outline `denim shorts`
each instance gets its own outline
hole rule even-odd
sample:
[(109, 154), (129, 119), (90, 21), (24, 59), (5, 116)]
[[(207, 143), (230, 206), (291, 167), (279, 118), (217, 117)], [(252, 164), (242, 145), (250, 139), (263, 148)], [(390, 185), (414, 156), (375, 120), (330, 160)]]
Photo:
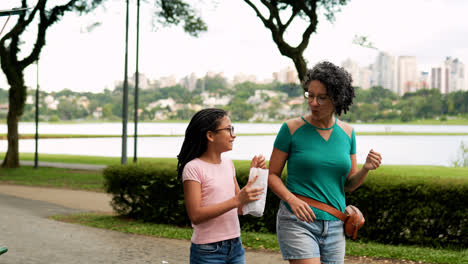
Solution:
[(245, 264), (245, 251), (242, 245), (240, 237), (207, 244), (196, 244), (192, 243), (190, 250), (190, 263), (193, 264)]
[(285, 205), (283, 201), (281, 201), (279, 210), (277, 214), (277, 222), (276, 226), (278, 242), (282, 253), (283, 259), (287, 260), (292, 259), (297, 259), (320, 258), (321, 263), (330, 264), (340, 264), (344, 263), (345, 249), (345, 239), (343, 221), (336, 221), (316, 220), (311, 223), (299, 220)]

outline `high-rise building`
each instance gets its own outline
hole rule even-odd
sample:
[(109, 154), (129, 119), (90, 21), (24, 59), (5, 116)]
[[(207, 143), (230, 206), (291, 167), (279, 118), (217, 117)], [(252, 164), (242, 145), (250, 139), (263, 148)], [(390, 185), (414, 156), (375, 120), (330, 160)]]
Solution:
[(408, 92), (414, 92), (418, 89), (419, 77), (418, 70), (417, 61), (416, 57), (412, 56), (398, 56), (398, 72), (397, 76), (398, 84), (398, 90), (397, 92), (400, 96)]
[(447, 57), (444, 63), (445, 66), (448, 70), (449, 78), (448, 82), (449, 88), (449, 92), (457, 91), (461, 90), (465, 90), (465, 70), (464, 65), (458, 58), (452, 59), (451, 57)]
[(445, 94), (449, 92), (448, 86), (449, 88), (448, 81), (449, 77), (448, 70), (443, 64), (441, 67), (435, 67), (431, 69), (431, 88), (440, 90), (440, 93)]
[(371, 81), (371, 86), (380, 86), (384, 88), (389, 89), (395, 92), (398, 92), (398, 87), (396, 79), (397, 74), (396, 67), (396, 61), (395, 57), (390, 54), (386, 52), (379, 52), (375, 62), (372, 66)]
[(369, 69), (359, 67), (359, 65), (354, 61), (348, 58), (349, 59), (346, 60), (342, 63), (342, 67), (352, 76), (353, 80), (352, 85), (356, 87), (359, 87), (363, 89), (369, 89), (370, 87), (370, 83), (371, 73)]
[(431, 73), (431, 84), (432, 88), (439, 89), (442, 94), (446, 94), (452, 92), (462, 90), (468, 90), (468, 87), (466, 87), (465, 69), (464, 65), (460, 60), (456, 59), (452, 59), (451, 57), (447, 57), (445, 61), (440, 65), (442, 66), (432, 68)]

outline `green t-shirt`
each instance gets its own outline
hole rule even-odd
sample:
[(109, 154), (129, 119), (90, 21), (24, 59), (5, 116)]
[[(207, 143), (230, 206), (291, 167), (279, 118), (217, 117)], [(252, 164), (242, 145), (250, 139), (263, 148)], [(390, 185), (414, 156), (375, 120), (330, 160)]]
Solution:
[[(344, 188), (346, 178), (351, 168), (351, 162), (350, 155), (356, 153), (355, 133), (353, 128), (351, 137), (339, 126), (335, 123), (332, 127), (332, 132), (327, 142), (319, 133), (317, 128), (302, 118), (306, 122), (301, 126), (291, 135), (288, 125), (285, 122), (280, 129), (274, 143), (274, 147), (289, 154), (287, 164), (287, 175), (286, 186), (291, 192), (314, 199), (332, 206), (343, 212), (346, 206)], [(315, 208), (312, 208), (318, 220), (340, 220), (328, 213)], [(290, 209), (289, 205), (286, 206)]]

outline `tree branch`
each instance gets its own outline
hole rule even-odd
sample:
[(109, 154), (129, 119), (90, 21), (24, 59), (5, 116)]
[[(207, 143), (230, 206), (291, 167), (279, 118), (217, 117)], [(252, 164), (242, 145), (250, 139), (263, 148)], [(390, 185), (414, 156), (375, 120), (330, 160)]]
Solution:
[(41, 50), (46, 43), (46, 36), (47, 28), (57, 21), (63, 16), (64, 12), (68, 11), (72, 9), (77, 0), (71, 0), (64, 5), (59, 6), (55, 6), (51, 11), (49, 16), (47, 18), (47, 13), (44, 5), (39, 11), (40, 21), (38, 25), (38, 33), (36, 41), (32, 50), (30, 54), (18, 63), (20, 68), (24, 68), (35, 62), (39, 57)]
[(278, 9), (278, 5), (277, 1), (271, 1), (271, 2), (275, 2), (273, 6), (270, 2), (270, 1), (262, 0), (260, 1), (268, 8), (270, 12), (270, 16), (269, 21), (270, 19), (273, 23), (273, 18), (276, 19), (278, 29), (280, 29), (284, 26), (283, 25), (280, 18)]
[(267, 26), (267, 22), (268, 22), (266, 18), (264, 17), (263, 16), (259, 11), (257, 7), (249, 0), (244, 0), (244, 2), (245, 2), (254, 10), (256, 14), (261, 20), (265, 26)]

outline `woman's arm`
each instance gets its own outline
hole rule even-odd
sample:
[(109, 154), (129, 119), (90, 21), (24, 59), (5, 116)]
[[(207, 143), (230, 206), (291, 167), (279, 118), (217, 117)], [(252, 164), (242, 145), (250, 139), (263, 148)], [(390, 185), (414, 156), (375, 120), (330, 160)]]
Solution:
[[(190, 219), (193, 224), (198, 224), (221, 215), (233, 209), (241, 207), (246, 203), (260, 199), (259, 195), (263, 192), (263, 188), (251, 188), (251, 186), (256, 179), (248, 182), (246, 186), (243, 188), (232, 198), (220, 203), (204, 207), (201, 206), (201, 185), (198, 181), (188, 180), (184, 181), (184, 190), (186, 207)], [(235, 180), (236, 185), (238, 189), (237, 180)]]
[(362, 168), (359, 171), (357, 167), (356, 154), (350, 155), (352, 165), (349, 173), (346, 180), (344, 188), (346, 192), (352, 192), (362, 184), (367, 176), (369, 171), (377, 169), (380, 166), (382, 158), (380, 154), (376, 152), (371, 149), (366, 159), (366, 161)]
[(280, 177), (285, 165), (286, 161), (288, 158), (288, 153), (283, 152), (276, 148), (274, 148), (270, 159), (269, 166), (269, 172), (268, 185), (277, 196), (281, 199), (287, 202), (298, 219), (309, 222), (313, 222), (315, 216), (312, 210), (307, 203), (299, 199), (292, 193), (288, 190), (282, 181)]

